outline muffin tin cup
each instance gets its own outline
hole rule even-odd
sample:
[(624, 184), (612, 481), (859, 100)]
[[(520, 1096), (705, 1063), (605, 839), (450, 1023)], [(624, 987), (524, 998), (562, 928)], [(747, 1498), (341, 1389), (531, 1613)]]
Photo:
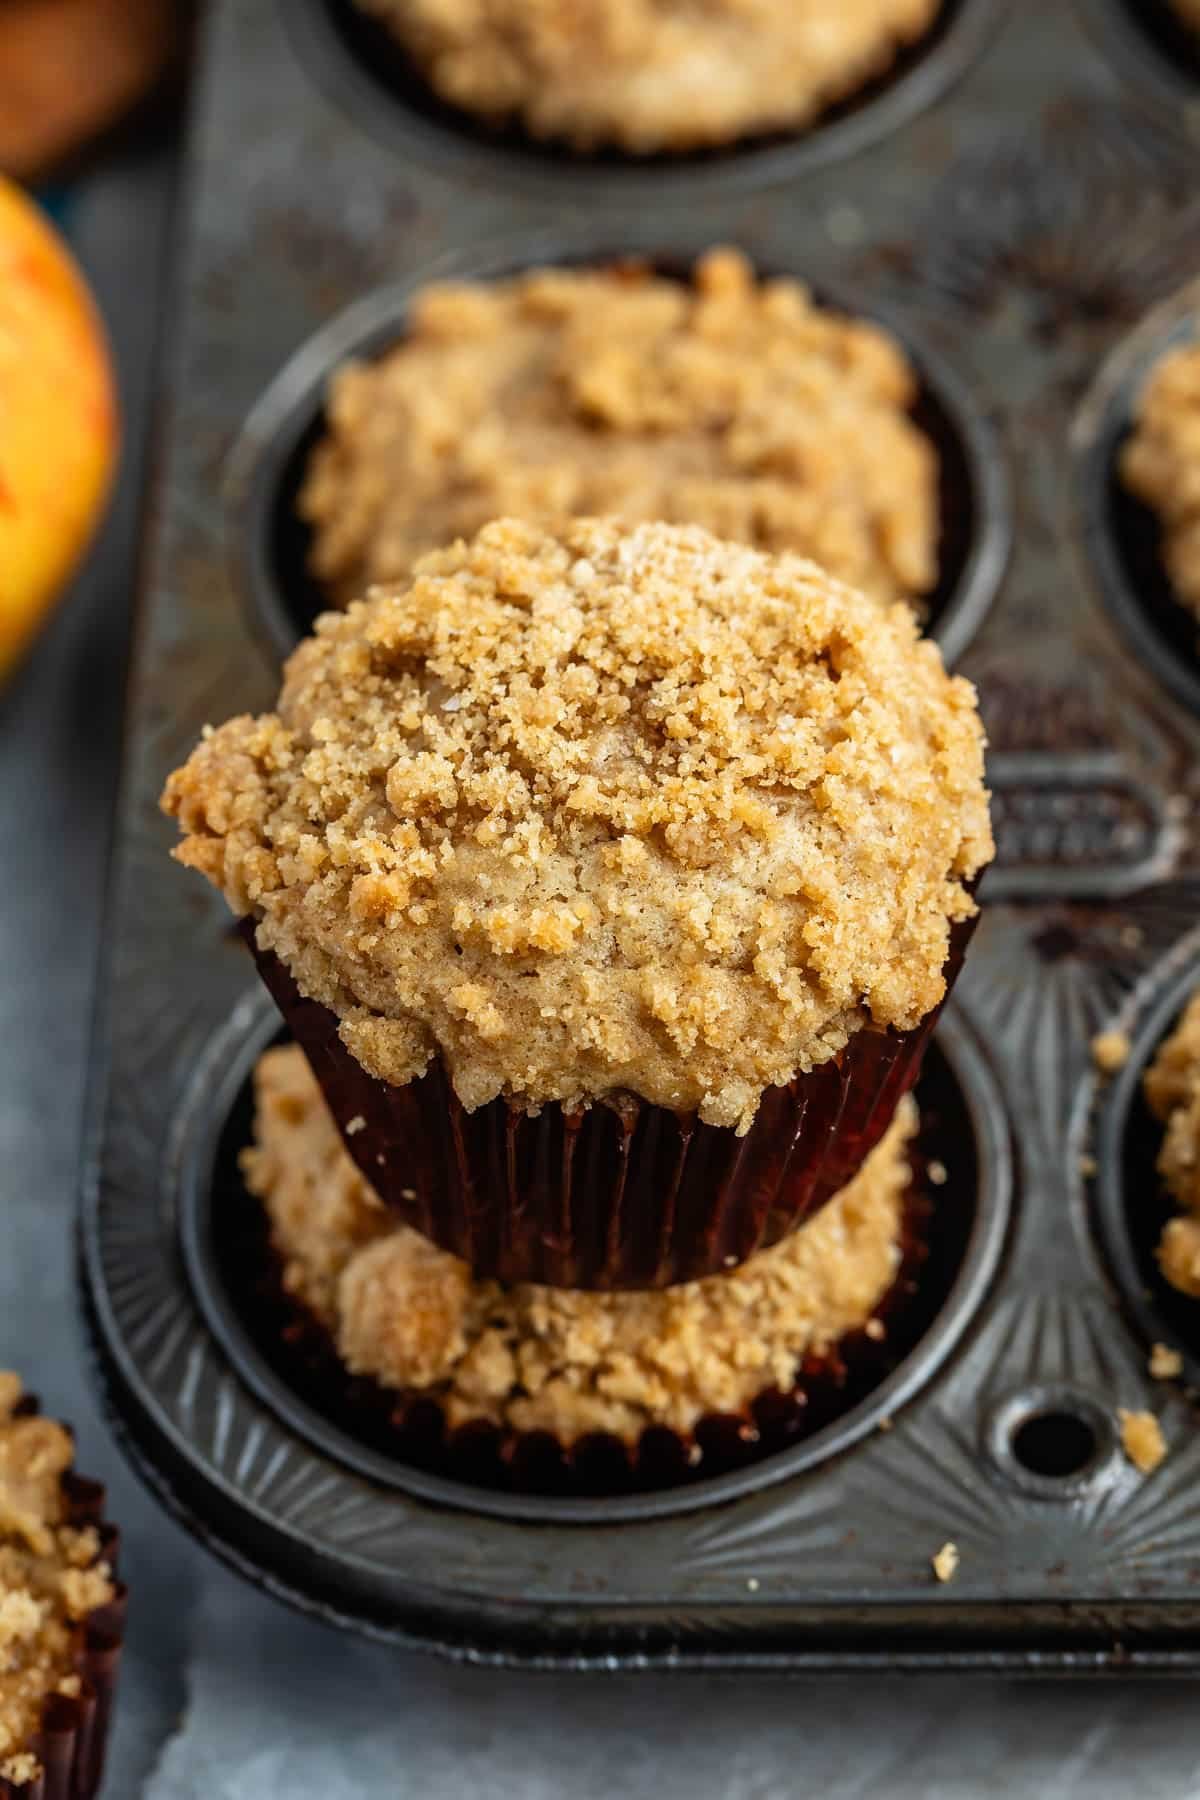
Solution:
[(1087, 570), (1112, 618), (1148, 671), (1190, 710), (1200, 714), (1200, 621), (1178, 599), (1161, 557), (1161, 526), (1154, 512), (1124, 487), (1119, 470), (1120, 453), (1132, 430), (1139, 394), (1161, 356), (1200, 335), (1200, 283), (1199, 279), (1152, 311), (1114, 351), (1103, 365), (1074, 422), (1072, 433), (1077, 530)]
[(1116, 1077), (1098, 1093), (1094, 1123), (1094, 1152), (1097, 1169), (1092, 1185), (1093, 1214), (1100, 1243), (1124, 1308), (1148, 1348), (1159, 1342), (1182, 1352), (1186, 1385), (1200, 1391), (1200, 1301), (1184, 1294), (1168, 1283), (1158, 1263), (1157, 1250), (1163, 1227), (1180, 1212), (1156, 1166), (1166, 1127), (1150, 1109), (1143, 1091), (1144, 1076), (1192, 995), (1200, 986), (1200, 930), (1184, 938), (1153, 975), (1128, 1026), (1131, 1046), (1128, 1059)]
[(859, 152), (916, 118), (964, 76), (992, 38), (1008, 9), (1009, 0), (945, 0), (940, 16), (917, 42), (902, 48), (883, 70), (828, 107), (807, 128), (746, 136), (723, 145), (686, 152), (637, 155), (614, 148), (587, 153), (530, 136), (518, 125), (498, 129), (441, 99), (384, 25), (365, 16), (352, 0), (280, 0), (292, 42), (316, 82), (340, 110), (401, 156), (427, 160), (442, 173), (490, 180), (578, 198), (628, 204), (651, 182), (656, 199), (685, 198), (796, 178)]
[[(115, 1692), (125, 1634), (126, 1590), (116, 1585), (113, 1601), (96, 1610), (77, 1628), (72, 1671), (81, 1678), (79, 1696), (51, 1695), (44, 1704), (40, 1730), (30, 1748), (43, 1770), (35, 1782), (18, 1785), (0, 1776), (0, 1800), (92, 1800), (99, 1792), (103, 1777)], [(115, 1570), (119, 1551), (119, 1533), (104, 1521), (105, 1488), (70, 1472), (63, 1480), (68, 1522), (73, 1528), (93, 1527), (99, 1532), (102, 1558)], [(36, 1397), (25, 1396), (17, 1409), (21, 1416), (38, 1413)]]
[(846, 1333), (825, 1351), (801, 1358), (790, 1389), (767, 1388), (737, 1413), (706, 1413), (687, 1433), (664, 1425), (649, 1426), (634, 1441), (595, 1432), (567, 1445), (548, 1430), (522, 1431), (480, 1419), (452, 1426), (435, 1392), (397, 1390), (348, 1374), (324, 1325), (285, 1290), (281, 1258), (272, 1246), (266, 1214), (248, 1204), (238, 1257), (259, 1276), (242, 1300), (243, 1312), (255, 1317), (258, 1340), (277, 1339), (280, 1372), (321, 1411), (337, 1418), (380, 1453), (454, 1481), (504, 1492), (596, 1497), (667, 1489), (735, 1471), (808, 1437), (861, 1403), (915, 1346), (923, 1319), (914, 1309), (929, 1251), (927, 1232), (933, 1208), (915, 1171), (905, 1198), (898, 1236), (900, 1259), (894, 1280), (872, 1311), (870, 1332), (865, 1326)]
[[(281, 960), (259, 948), (249, 921), (240, 927), (288, 1027), (305, 1051), (348, 1152), (373, 1188), (400, 1219), (463, 1260), (477, 1277), (589, 1290), (658, 1288), (717, 1274), (777, 1242), (825, 1203), (858, 1172), (916, 1078), (940, 1005), (909, 1033), (860, 1029), (839, 1056), (765, 1094), (746, 1135), (626, 1095), (573, 1113), (551, 1103), (534, 1115), (501, 1097), (468, 1113), (436, 1059), (424, 1076), (400, 1088), (371, 1077), (341, 1043), (335, 1014), (301, 995)], [(954, 926), (945, 974), (949, 993), (976, 920)]]
[(1200, 142), (1200, 32), (1191, 31), (1167, 0), (1076, 0), (1076, 9), (1091, 38), (1122, 81), (1130, 83), (1137, 94), (1154, 108), (1156, 119), (1165, 124), (1173, 119), (1180, 129)]
[[(253, 409), (225, 470), (226, 555), (235, 589), (245, 604), (255, 635), (274, 659), (281, 662), (334, 601), (307, 569), (311, 532), (297, 514), (296, 504), (310, 454), (322, 434), (328, 381), (347, 360), (378, 358), (404, 338), (411, 300), (432, 281), (497, 281), (540, 266), (602, 267), (635, 258), (662, 274), (684, 281), (713, 238), (679, 239), (665, 247), (661, 229), (630, 226), (616, 247), (595, 231), (543, 233), (445, 257), (410, 281), (367, 294), (320, 330), (291, 358)], [(962, 380), (915, 336), (906, 322), (873, 303), (864, 305), (822, 283), (816, 291), (820, 303), (849, 316), (862, 316), (890, 331), (905, 350), (918, 376), (919, 391), (911, 417), (934, 444), (939, 460), (940, 574), (927, 605), (926, 625), (949, 665), (959, 660), (979, 628), (1007, 568), (1012, 532), (1010, 483), (999, 437)], [(783, 267), (743, 245), (758, 272), (804, 279), (804, 269)]]

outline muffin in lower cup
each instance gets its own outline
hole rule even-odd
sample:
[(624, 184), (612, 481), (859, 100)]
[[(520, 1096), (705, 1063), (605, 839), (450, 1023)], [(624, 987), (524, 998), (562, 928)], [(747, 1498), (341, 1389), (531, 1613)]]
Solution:
[(1165, 1131), (1157, 1169), (1181, 1211), (1164, 1226), (1157, 1255), (1165, 1279), (1180, 1292), (1200, 1299), (1200, 992), (1193, 995), (1174, 1030), (1164, 1041), (1144, 1078), (1145, 1097), (1152, 1112), (1164, 1122)]
[(710, 1472), (803, 1435), (847, 1404), (846, 1382), (882, 1365), (889, 1344), (888, 1315), (905, 1298), (922, 1255), (923, 1208), (913, 1189), (908, 1155), (918, 1116), (909, 1097), (859, 1175), (808, 1225), (736, 1270), (670, 1290), (605, 1294), (503, 1284), (473, 1277), (465, 1265), (393, 1218), (348, 1158), (302, 1051), (293, 1044), (266, 1052), (255, 1069), (254, 1143), (241, 1157), (247, 1187), (262, 1200), (290, 1309), (284, 1330), (299, 1358), (301, 1385), (315, 1383), (343, 1421), (429, 1467), (491, 1469), (492, 1480), (564, 1487), (597, 1479), (614, 1486)]
[(104, 1489), (74, 1474), (71, 1434), (54, 1421), (42, 1417), (15, 1374), (0, 1372), (0, 1800), (93, 1800), (101, 1781), (124, 1628), (125, 1592), (115, 1577), (117, 1534), (103, 1521)]
[(1200, 337), (1166, 352), (1155, 365), (1137, 402), (1133, 429), (1120, 454), (1120, 474), (1126, 488), (1156, 515), (1161, 529), (1161, 560), (1176, 599), (1200, 621)]
[(650, 1287), (715, 1273), (775, 1242), (857, 1173), (911, 1082), (975, 916), (974, 882), (992, 852), (974, 689), (946, 672), (904, 605), (883, 609), (795, 557), (769, 557), (693, 529), (577, 521), (554, 533), (508, 520), (420, 563), (411, 583), (324, 619), (289, 662), (278, 712), (209, 733), (163, 798), (185, 831), (179, 859), (207, 874), (252, 924), (263, 968), (313, 1064), (350, 1153), (385, 1201), (481, 1274), (574, 1287)]

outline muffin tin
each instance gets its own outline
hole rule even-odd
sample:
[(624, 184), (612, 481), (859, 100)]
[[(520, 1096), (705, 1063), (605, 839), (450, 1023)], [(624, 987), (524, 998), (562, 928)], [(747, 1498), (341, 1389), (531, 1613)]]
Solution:
[[(249, 1579), (339, 1624), (474, 1660), (574, 1667), (1169, 1669), (1200, 1667), (1200, 1437), (1185, 1385), (1151, 1381), (1150, 1343), (1178, 1344), (1194, 1381), (1200, 1332), (1147, 1261), (1156, 1139), (1138, 1110), (1136, 1078), (1200, 969), (1200, 781), (1188, 642), (1152, 651), (1165, 630), (1147, 557), (1125, 564), (1121, 497), (1108, 475), (1139, 362), (1185, 318), (1200, 259), (1195, 146), (1144, 108), (1128, 58), (1108, 64), (1067, 9), (1000, 14), (983, 0), (951, 8), (944, 37), (896, 88), (966, 48), (974, 59), (954, 95), (919, 115), (882, 94), (802, 140), (665, 165), (594, 161), (485, 143), (375, 83), (330, 36), (335, 13), (315, 0), (256, 7), (216, 0), (207, 21), (158, 480), (150, 509), (80, 1229), (81, 1284), (96, 1376), (128, 1455), (171, 1509)], [(431, 273), (637, 251), (668, 264), (727, 241), (848, 308), (895, 324), (946, 423), (948, 527), (958, 576), (933, 627), (982, 689), (1000, 855), (984, 887), (984, 917), (924, 1078), (927, 1149), (950, 1173), (936, 1206), (958, 1209), (958, 1247), (922, 1276), (914, 1336), (816, 1432), (741, 1467), (627, 1494), (519, 1495), (480, 1478), (434, 1475), (323, 1408), (256, 1331), (241, 1277), (230, 1157), (246, 1131), (245, 1074), (277, 1026), (221, 904), (172, 867), (156, 795), (205, 722), (271, 703), (281, 656), (315, 605), (286, 507), (330, 365), (349, 348), (375, 350), (401, 331), (407, 294)], [(1119, 1454), (1116, 1407), (1159, 1412), (1171, 1453), (1149, 1478)], [(1134, 1061), (1110, 1086), (1092, 1070), (1091, 1036), (1114, 1026), (1134, 1033)], [(961, 1554), (955, 1579), (936, 1583), (929, 1559), (948, 1540)]]

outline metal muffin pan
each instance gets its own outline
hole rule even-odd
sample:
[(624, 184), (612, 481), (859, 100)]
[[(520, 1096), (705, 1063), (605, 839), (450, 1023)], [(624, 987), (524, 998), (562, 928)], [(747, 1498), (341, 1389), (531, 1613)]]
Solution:
[[(252, 1581), (339, 1624), (474, 1660), (561, 1667), (1157, 1669), (1200, 1669), (1200, 1434), (1184, 1388), (1150, 1380), (1147, 1337), (1188, 1341), (1135, 1313), (1144, 1249), (1116, 1238), (1082, 1159), (1116, 1168), (1106, 1109), (1136, 1089), (1097, 1084), (1089, 1042), (1101, 1028), (1132, 1027), (1189, 962), (1200, 903), (1200, 721), (1139, 639), (1131, 655), (1095, 590), (1095, 534), (1079, 497), (1092, 440), (1069, 426), (1114, 346), (1200, 268), (1194, 147), (1123, 96), (1070, 9), (1014, 10), (950, 97), (834, 163), (765, 148), (696, 167), (595, 169), (539, 153), (535, 181), (519, 179), (514, 158), (462, 132), (428, 129), (446, 153), (422, 158), (410, 109), (386, 95), (387, 125), (316, 62), (300, 13), (213, 0), (193, 121), (191, 192), (158, 479), (149, 518), (81, 1216), (81, 1285), (97, 1377), (130, 1458), (177, 1515)], [(730, 1476), (552, 1516), (467, 1482), (435, 1495), (407, 1469), (373, 1463), (264, 1352), (221, 1265), (220, 1190), (208, 1178), (245, 1130), (244, 1072), (272, 1023), (221, 903), (167, 857), (174, 833), (156, 810), (161, 783), (209, 721), (273, 703), (304, 543), (274, 544), (330, 367), (352, 349), (378, 349), (402, 328), (405, 297), (430, 275), (608, 250), (687, 256), (723, 241), (744, 245), (762, 269), (795, 270), (835, 304), (898, 326), (991, 481), (1010, 471), (1012, 551), (992, 602), (960, 628), (989, 729), (999, 857), (984, 886), (984, 916), (940, 1041), (972, 1104), (980, 1195), (992, 1195), (987, 1255), (974, 1250), (931, 1329), (883, 1388), (820, 1434)], [(1171, 1455), (1146, 1479), (1119, 1454), (1117, 1405), (1160, 1412)], [(935, 1583), (928, 1558), (948, 1539), (961, 1551), (955, 1581)]]
[(439, 99), (391, 33), (350, 0), (279, 0), (297, 51), (328, 97), (400, 157), (416, 157), (470, 177), (483, 157), (508, 181), (536, 189), (568, 178), (590, 197), (632, 199), (650, 180), (656, 194), (687, 197), (723, 188), (789, 180), (867, 148), (934, 103), (965, 74), (997, 28), (1009, 0), (945, 0), (939, 18), (920, 41), (901, 52), (889, 69), (828, 110), (805, 131), (744, 138), (725, 147), (659, 156), (638, 156), (613, 150), (587, 154), (531, 138), (518, 127), (495, 129)]
[[(254, 626), (278, 658), (286, 657), (319, 613), (333, 604), (306, 567), (311, 532), (297, 516), (295, 503), (311, 451), (322, 434), (328, 383), (346, 360), (378, 357), (403, 339), (407, 312), (415, 294), (434, 279), (495, 280), (540, 266), (604, 266), (629, 255), (644, 257), (661, 273), (683, 281), (711, 240), (692, 236), (668, 247), (638, 228), (619, 250), (589, 233), (546, 234), (448, 258), (404, 284), (366, 295), (321, 329), (284, 367), (255, 407), (230, 460), (226, 483), (232, 577), (249, 605)], [(864, 313), (888, 329), (904, 347), (921, 381), (912, 417), (937, 447), (940, 466), (940, 580), (930, 599), (927, 629), (939, 641), (947, 662), (957, 661), (978, 629), (1004, 574), (1012, 534), (1009, 483), (1003, 448), (965, 383), (924, 344), (904, 320), (883, 308)], [(824, 306), (864, 317), (862, 305), (822, 284), (818, 297)], [(756, 268), (766, 268), (746, 245)], [(803, 269), (785, 271), (803, 279)]]
[(1129, 82), (1150, 106), (1172, 108), (1178, 113), (1177, 125), (1200, 145), (1200, 33), (1189, 30), (1168, 0), (1076, 0), (1080, 16), (1122, 80)]
[(1156, 363), (1171, 350), (1200, 337), (1200, 278), (1149, 315), (1110, 355), (1083, 406), (1075, 424), (1078, 501), (1085, 550), (1105, 602), (1136, 653), (1181, 703), (1200, 713), (1200, 622), (1176, 597), (1160, 555), (1161, 529), (1156, 515), (1123, 486), (1118, 460), (1132, 429), (1139, 396)]

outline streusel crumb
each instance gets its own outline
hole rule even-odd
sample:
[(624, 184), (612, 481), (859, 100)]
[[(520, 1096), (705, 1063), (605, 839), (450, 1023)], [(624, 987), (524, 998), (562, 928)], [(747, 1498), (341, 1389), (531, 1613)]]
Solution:
[(708, 1410), (739, 1412), (767, 1388), (792, 1386), (800, 1363), (869, 1321), (899, 1269), (904, 1196), (910, 1177), (906, 1151), (917, 1120), (910, 1098), (854, 1182), (789, 1238), (732, 1272), (677, 1288), (646, 1293), (597, 1294), (475, 1281), (464, 1264), (385, 1215), (345, 1150), (302, 1052), (290, 1046), (266, 1053), (256, 1069), (255, 1144), (242, 1155), (247, 1185), (265, 1204), (289, 1290), (327, 1326), (348, 1369), (392, 1388), (432, 1390), (442, 1399), (452, 1425), (482, 1418), (523, 1431), (547, 1428), (567, 1443), (593, 1430), (634, 1438), (651, 1422), (686, 1431)]
[(958, 1570), (960, 1555), (956, 1545), (948, 1540), (931, 1559), (931, 1563), (935, 1577), (941, 1583), (948, 1583), (953, 1579)]
[(1148, 1474), (1158, 1467), (1166, 1457), (1167, 1445), (1157, 1416), (1147, 1411), (1118, 1410), (1122, 1446), (1127, 1457), (1141, 1473)]
[(33, 1784), (40, 1772), (34, 1750), (45, 1701), (72, 1678), (79, 1625), (92, 1612), (114, 1598), (109, 1571), (100, 1559), (100, 1541), (95, 1531), (78, 1531), (67, 1525), (63, 1483), (73, 1461), (73, 1441), (64, 1427), (44, 1417), (18, 1415), (23, 1389), (16, 1375), (0, 1372), (0, 1774), (16, 1785)]
[(1147, 1104), (1166, 1127), (1156, 1167), (1180, 1209), (1180, 1215), (1167, 1223), (1160, 1238), (1158, 1257), (1165, 1279), (1182, 1292), (1200, 1298), (1200, 990), (1193, 995), (1173, 1032), (1165, 1039), (1143, 1080)]
[(185, 835), (176, 856), (221, 887), (234, 911), (256, 917), (260, 945), (279, 954), (303, 992), (336, 1012), (345, 1046), (375, 1078), (404, 1085), (440, 1054), (468, 1110), (506, 1093), (532, 1109), (554, 1100), (573, 1107), (624, 1092), (746, 1131), (764, 1090), (829, 1059), (864, 1025), (910, 1030), (941, 1000), (951, 924), (976, 911), (967, 884), (992, 854), (975, 690), (950, 677), (904, 606), (884, 611), (805, 562), (724, 544), (697, 529), (577, 521), (556, 538), (509, 520), (421, 563), (412, 584), (324, 618), (288, 664), (278, 714), (236, 719), (205, 738), (163, 796)]
[(611, 144), (635, 153), (676, 152), (809, 125), (828, 107), (886, 71), (901, 50), (925, 35), (941, 8), (940, 0), (705, 0), (577, 0), (569, 6), (553, 0), (358, 0), (358, 5), (388, 26), (445, 101), (497, 125), (517, 120), (535, 138), (562, 141), (581, 151)]
[(900, 348), (882, 328), (819, 307), (795, 280), (758, 281), (743, 256), (724, 249), (699, 261), (691, 285), (633, 266), (586, 271), (544, 269), (496, 283), (432, 286), (416, 296), (403, 342), (374, 363), (350, 363), (333, 377), (327, 407), (328, 431), (311, 458), (298, 509), (313, 528), (312, 570), (342, 604), (361, 597), (370, 584), (406, 581), (419, 557), (505, 516), (551, 523), (580, 515), (697, 524), (729, 540), (807, 555), (837, 577), (883, 601), (918, 601), (938, 576), (938, 460), (932, 444), (909, 416), (918, 380)]
[(1176, 1380), (1183, 1372), (1183, 1359), (1180, 1351), (1156, 1341), (1152, 1348), (1148, 1364), (1149, 1374), (1156, 1380)]
[(1092, 1054), (1096, 1067), (1104, 1074), (1111, 1075), (1119, 1072), (1128, 1060), (1131, 1046), (1127, 1033), (1117, 1030), (1110, 1030), (1096, 1035), (1092, 1041)]
[(1155, 367), (1138, 402), (1135, 425), (1122, 454), (1121, 470), (1126, 486), (1159, 516), (1163, 530), (1163, 559), (1174, 590), (1184, 606), (1200, 617), (1200, 340), (1165, 354)]

